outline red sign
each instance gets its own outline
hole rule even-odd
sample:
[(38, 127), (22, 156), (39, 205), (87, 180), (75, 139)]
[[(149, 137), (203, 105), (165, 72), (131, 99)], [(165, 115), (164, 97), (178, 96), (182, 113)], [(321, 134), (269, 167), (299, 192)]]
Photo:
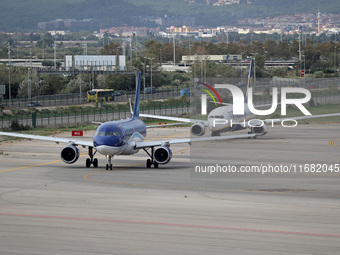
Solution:
[(72, 131), (72, 136), (83, 136), (83, 131)]
[(305, 71), (303, 69), (301, 72), (301, 76), (304, 76), (305, 75)]

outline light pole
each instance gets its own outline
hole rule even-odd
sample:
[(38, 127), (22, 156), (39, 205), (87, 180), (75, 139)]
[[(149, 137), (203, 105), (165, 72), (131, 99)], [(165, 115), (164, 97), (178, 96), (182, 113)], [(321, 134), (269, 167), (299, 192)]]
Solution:
[(255, 91), (256, 81), (256, 56), (254, 53), (254, 89)]
[(31, 98), (32, 98), (31, 94), (32, 88), (31, 78), (32, 68), (32, 44), (30, 47), (30, 66), (28, 68), (28, 102), (31, 102)]
[(204, 81), (206, 84), (206, 76), (207, 72), (206, 67), (206, 63), (207, 61), (205, 57), (204, 60)]
[(256, 57), (257, 53), (252, 53), (253, 57), (253, 61), (254, 73), (254, 77), (253, 75), (254, 79), (254, 85), (253, 86), (255, 91), (256, 79)]
[(54, 68), (56, 71), (56, 47), (57, 49), (56, 40), (56, 34), (54, 37), (54, 47), (53, 45), (54, 51)]
[(79, 87), (79, 93), (80, 103), (82, 103), (82, 80), (80, 76), (78, 80), (80, 86)]
[(305, 60), (306, 62), (305, 57), (305, 52), (303, 51), (304, 54), (302, 55), (304, 63), (304, 75), (303, 79), (304, 77), (303, 82), (305, 88), (306, 86), (306, 70), (305, 72), (306, 66), (305, 68), (306, 65)]
[(146, 67), (145, 69), (146, 63), (144, 62), (142, 63), (143, 67), (143, 83), (144, 91), (143, 89), (144, 100), (145, 98), (145, 91), (146, 93), (145, 88), (145, 71)]
[(339, 51), (339, 57), (338, 70), (338, 77), (340, 80), (340, 74), (339, 76), (340, 70), (340, 48)]
[(160, 61), (160, 67), (162, 67), (162, 49), (160, 47), (160, 59), (159, 57)]
[(119, 63), (120, 65), (119, 60), (119, 49), (123, 47), (119, 46), (116, 48), (116, 73), (119, 69)]
[(301, 30), (299, 26), (299, 60), (300, 66), (299, 64), (300, 78), (301, 78), (302, 61), (301, 48), (301, 38), (300, 40), (301, 34)]
[(130, 36), (130, 66), (132, 66), (132, 36)]
[(173, 64), (175, 67), (176, 58), (175, 60), (176, 56), (176, 48), (175, 50), (176, 45), (175, 40), (175, 35), (173, 38), (173, 55), (174, 53), (173, 57), (174, 57)]
[(135, 33), (135, 38), (136, 38), (135, 42), (135, 46), (136, 60), (137, 62), (138, 56), (138, 47), (137, 34), (137, 30)]
[(11, 51), (11, 46), (9, 41), (8, 43), (8, 55), (9, 63), (8, 67), (9, 73), (9, 104), (11, 104), (11, 76), (10, 78), (11, 72), (11, 68), (10, 70), (11, 64), (11, 55), (10, 57)]
[(151, 79), (150, 84), (151, 95), (152, 94), (153, 94), (152, 88), (153, 86), (153, 80), (152, 76), (153, 78), (152, 71), (152, 60), (155, 58), (146, 58), (150, 60), (151, 60), (150, 70), (151, 74), (150, 81)]
[(83, 55), (87, 55), (87, 42), (83, 42)]
[(42, 33), (42, 38), (43, 42), (42, 40), (43, 55), (43, 60), (45, 60), (45, 46), (44, 37), (44, 33)]
[(337, 46), (334, 46), (334, 77), (336, 73), (336, 50)]

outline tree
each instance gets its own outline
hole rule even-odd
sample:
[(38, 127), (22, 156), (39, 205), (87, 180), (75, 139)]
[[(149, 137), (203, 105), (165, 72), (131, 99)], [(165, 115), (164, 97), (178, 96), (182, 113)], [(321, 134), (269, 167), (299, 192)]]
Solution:
[(276, 52), (275, 57), (280, 58), (284, 58), (282, 59), (289, 60), (291, 57), (291, 53), (290, 55), (289, 47), (288, 43), (284, 42), (279, 42), (276, 47), (276, 51), (274, 52)]
[(101, 54), (104, 55), (121, 55), (122, 50), (120, 44), (118, 43), (110, 42), (110, 43), (105, 45), (103, 49), (101, 49)]
[(130, 75), (114, 74), (110, 74), (105, 76), (105, 88), (108, 89), (120, 90), (129, 91), (134, 89), (135, 87), (135, 77)]
[(256, 69), (259, 70), (263, 70), (265, 65), (265, 59), (264, 55), (258, 54), (255, 55), (255, 59)]
[(263, 73), (265, 64), (265, 59), (264, 55), (256, 54), (255, 57), (256, 72), (256, 76), (260, 78), (263, 77)]
[[(57, 75), (45, 75), (43, 76), (42, 77), (42, 81), (40, 81), (40, 94), (44, 94), (49, 95), (61, 93), (61, 92), (66, 86), (63, 82), (63, 78)], [(41, 85), (45, 85), (46, 83), (46, 87)]]
[(81, 76), (82, 75), (78, 75), (77, 79), (73, 79), (67, 84), (66, 88), (68, 93), (79, 93), (80, 91), (80, 86), (82, 92), (87, 92), (89, 89), (89, 84), (84, 82), (84, 81)]
[(251, 45), (252, 53), (256, 53), (259, 54), (264, 55), (264, 44), (258, 41), (253, 41), (253, 43)]
[(54, 41), (54, 40), (51, 34), (49, 33), (47, 33), (43, 35), (42, 38), (41, 38), (37, 41), (36, 46), (37, 47), (42, 49), (43, 48), (49, 48), (53, 47)]
[(275, 41), (271, 39), (269, 39), (264, 42), (264, 47), (266, 52), (265, 53), (266, 59), (270, 59), (275, 56), (275, 52), (276, 48), (277, 45)]

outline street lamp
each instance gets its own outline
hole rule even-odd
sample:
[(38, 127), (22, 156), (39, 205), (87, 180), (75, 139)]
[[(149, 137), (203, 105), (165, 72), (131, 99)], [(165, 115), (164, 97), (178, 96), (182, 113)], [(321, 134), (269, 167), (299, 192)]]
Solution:
[(303, 77), (304, 75), (303, 79), (304, 77), (303, 82), (305, 88), (306, 86), (306, 73), (305, 68), (306, 70), (306, 64), (305, 53), (303, 50), (304, 55), (303, 53), (302, 55), (304, 63), (304, 67), (303, 72), (304, 74)]
[(56, 41), (56, 35), (55, 33), (54, 39), (54, 43), (53, 47), (54, 51), (54, 68), (56, 71), (56, 50), (57, 46)]
[(146, 63), (144, 62), (142, 63), (143, 67), (143, 83), (144, 91), (143, 89), (144, 100), (145, 98), (145, 91), (146, 93), (145, 88), (145, 75)]
[(336, 73), (336, 50), (337, 46), (334, 46), (334, 76)]
[(10, 51), (11, 47), (10, 42), (8, 42), (8, 54), (9, 64), (8, 68), (9, 72), (9, 104), (11, 104), (11, 79), (10, 75), (11, 73), (10, 74), (11, 69), (10, 71), (11, 62), (11, 58), (10, 53), (11, 55), (11, 49)]
[(259, 53), (252, 53), (253, 59), (253, 63), (254, 73), (254, 77), (253, 75), (254, 79), (254, 85), (253, 86), (255, 90), (256, 80), (256, 60), (255, 62), (256, 58), (256, 55)]
[(338, 78), (340, 78), (339, 74), (340, 72), (340, 48), (339, 50), (339, 57), (338, 70)]
[(43, 55), (43, 60), (45, 60), (45, 46), (44, 33), (42, 33), (42, 41)]
[(87, 42), (85, 42), (87, 41), (83, 42), (83, 55), (87, 55)]
[(146, 58), (150, 60), (151, 60), (150, 70), (151, 74), (151, 78), (150, 76), (151, 80), (150, 84), (151, 83), (150, 89), (151, 91), (151, 95), (153, 93), (152, 89), (153, 85), (152, 72), (152, 60), (155, 58)]
[(162, 67), (162, 49), (160, 47), (160, 59), (159, 57), (160, 63), (160, 67)]
[(175, 60), (176, 56), (176, 48), (175, 50), (176, 45), (175, 36), (173, 38), (173, 55), (174, 59), (173, 62), (173, 66), (175, 66), (176, 58)]
[(119, 68), (119, 63), (120, 65), (119, 60), (119, 49), (123, 48), (120, 46), (119, 45), (116, 49), (116, 69), (115, 67), (116, 71), (117, 72)]

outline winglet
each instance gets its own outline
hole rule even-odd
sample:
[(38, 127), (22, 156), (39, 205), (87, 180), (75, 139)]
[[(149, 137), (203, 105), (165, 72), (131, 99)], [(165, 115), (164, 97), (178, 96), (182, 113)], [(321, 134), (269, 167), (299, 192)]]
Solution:
[(138, 75), (136, 87), (136, 92), (134, 106), (133, 114), (132, 118), (139, 118), (139, 114), (140, 98), (140, 92), (141, 76), (141, 72), (138, 72)]

